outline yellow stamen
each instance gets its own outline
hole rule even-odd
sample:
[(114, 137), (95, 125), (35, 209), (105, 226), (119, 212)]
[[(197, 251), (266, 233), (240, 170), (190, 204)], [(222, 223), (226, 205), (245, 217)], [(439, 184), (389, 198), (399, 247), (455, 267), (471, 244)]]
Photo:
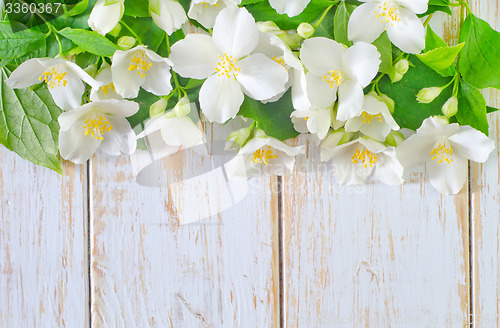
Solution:
[(64, 77), (68, 74), (65, 72), (59, 73), (56, 66), (50, 68), (46, 71), (39, 77), (39, 81), (42, 82), (42, 81), (46, 83), (53, 90), (56, 86), (59, 87), (62, 85), (64, 87), (68, 86), (67, 85), (67, 81)]
[(330, 87), (332, 89), (338, 86), (344, 81), (344, 77), (342, 73), (338, 71), (329, 71), (328, 74), (323, 76), (323, 81), (327, 82)]
[(362, 122), (365, 123), (370, 124), (372, 120), (377, 119), (378, 119), (379, 122), (383, 122), (383, 119), (381, 114), (373, 115), (368, 114), (367, 112), (363, 111), (362, 114)]
[(452, 146), (448, 147), (444, 144), (439, 143), (438, 147), (433, 148), (432, 152), (430, 153), (431, 157), (432, 160), (437, 162), (439, 164), (446, 162), (447, 164), (451, 164), (454, 161), (452, 157), (453, 155), (453, 151)]
[(253, 156), (251, 159), (252, 163), (257, 164), (261, 162), (266, 165), (270, 164), (269, 163), (269, 160), (276, 158), (278, 158), (278, 155), (274, 154), (273, 149), (269, 146), (267, 146), (266, 149), (260, 149), (254, 152)]
[(94, 138), (98, 140), (104, 140), (104, 133), (112, 131), (113, 127), (105, 116), (94, 113), (88, 116), (83, 127), (84, 132), (86, 136), (90, 134)]
[(355, 164), (359, 164), (363, 165), (364, 168), (371, 167), (372, 167), (376, 164), (378, 160), (377, 155), (371, 152), (365, 148), (364, 150), (360, 150), (358, 147), (352, 157), (352, 163)]
[(239, 73), (240, 69), (237, 65), (238, 60), (226, 54), (224, 54), (219, 56), (220, 60), (215, 68), (215, 70), (218, 76), (224, 76), (228, 78), (232, 78), (234, 81), (237, 76), (238, 76), (238, 71)]
[(129, 71), (134, 71), (136, 70), (138, 75), (142, 78), (146, 78), (146, 72), (151, 68), (152, 64), (150, 60), (146, 57), (144, 52), (142, 51), (137, 51), (131, 60), (131, 63), (129, 67)]
[(382, 24), (386, 24), (386, 29), (387, 31), (387, 26), (394, 26), (393, 23), (396, 22), (400, 21), (400, 18), (398, 14), (398, 7), (395, 5), (393, 0), (385, 0), (378, 8), (378, 10), (375, 10), (374, 13), (375, 14), (377, 19), (380, 19), (380, 23)]
[(110, 90), (110, 89), (116, 92), (115, 87), (113, 82), (110, 83), (110, 84), (102, 86), (101, 89), (105, 95), (109, 95), (108, 94)]

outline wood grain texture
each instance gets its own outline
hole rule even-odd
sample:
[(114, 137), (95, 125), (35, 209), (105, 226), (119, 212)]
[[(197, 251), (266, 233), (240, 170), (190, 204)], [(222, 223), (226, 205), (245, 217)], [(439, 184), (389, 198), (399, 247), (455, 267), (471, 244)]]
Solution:
[(359, 187), (339, 187), (334, 179), (331, 166), (317, 166), (320, 153), (314, 144), (308, 142), (308, 153), (297, 163), (303, 168), (292, 176), (284, 179), (284, 253), (286, 327), (464, 327), (468, 322), (469, 299), (468, 252), (468, 191), (466, 186), (456, 197), (443, 197), (424, 180), (424, 170), (420, 168), (412, 171), (405, 184), (401, 188), (376, 184)]
[(64, 168), (64, 177), (43, 167), (37, 167), (4, 148), (0, 148), (0, 155), (0, 312), (0, 327), (88, 327), (88, 282), (86, 218), (85, 208), (87, 201), (85, 167), (65, 163)]
[[(137, 185), (128, 159), (98, 156), (93, 159), (92, 236), (92, 327), (279, 327), (279, 285), (278, 228), (276, 179), (272, 177), (259, 177), (249, 181), (248, 194), (235, 206), (199, 222), (181, 225), (185, 214), (200, 208), (213, 209), (212, 202), (227, 203), (227, 186), (223, 178), (208, 174), (204, 180), (186, 186), (182, 184), (150, 188)], [(196, 178), (197, 172), (211, 172), (211, 161), (186, 152), (172, 160), (162, 160), (162, 171), (169, 172), (168, 181)], [(206, 134), (210, 140), (224, 140), (227, 132), (209, 128)]]

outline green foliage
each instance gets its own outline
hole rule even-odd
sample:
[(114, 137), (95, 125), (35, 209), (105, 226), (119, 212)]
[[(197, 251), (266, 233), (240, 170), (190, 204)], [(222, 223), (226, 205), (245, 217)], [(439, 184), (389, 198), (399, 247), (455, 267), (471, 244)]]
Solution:
[(263, 104), (263, 103), (252, 99), (246, 96), (244, 101), (238, 114), (244, 117), (250, 118), (256, 121), (258, 127), (264, 131), (267, 135), (283, 141), (297, 136), (298, 134), (295, 130), (291, 121), (290, 116), (293, 110), (291, 98), (291, 90), (287, 91), (279, 101), (271, 103)]
[(145, 1), (143, 0), (139, 1), (135, 0), (125, 0), (125, 10), (124, 14), (128, 16), (137, 17), (150, 17), (149, 10), (149, 1)]
[(348, 23), (351, 13), (355, 10), (355, 6), (346, 4), (342, 0), (339, 4), (335, 13), (334, 22), (334, 39), (338, 42), (342, 43), (348, 46), (352, 46), (352, 42), (348, 40), (348, 35), (347, 31)]
[(70, 40), (84, 50), (92, 54), (100, 56), (112, 56), (118, 48), (117, 46), (105, 37), (95, 32), (78, 29), (65, 28), (57, 33), (61, 35)]
[(5, 68), (0, 68), (0, 143), (9, 149), (15, 152), (25, 159), (39, 165), (42, 165), (62, 174), (61, 162), (58, 153), (58, 146), (59, 126), (57, 119), (61, 111), (55, 104), (45, 85), (34, 91), (27, 89), (12, 89), (7, 86), (5, 81), (10, 75), (10, 71)]
[(441, 108), (443, 105), (452, 94), (452, 87), (445, 89), (434, 101), (429, 104), (421, 104), (417, 102), (416, 96), (421, 89), (428, 87), (440, 87), (449, 83), (451, 79), (440, 75), (424, 64), (416, 56), (410, 56), (409, 60), (414, 66), (410, 68), (401, 81), (392, 84), (390, 80), (386, 75), (379, 83), (380, 89), (384, 94), (386, 94), (395, 101), (395, 110), (393, 114), (394, 118), (401, 128), (407, 128), (416, 130), (426, 118), (436, 115), (441, 115)]
[(18, 32), (13, 32), (11, 24), (8, 22), (0, 22), (0, 59), (11, 59), (21, 57), (27, 54), (38, 46), (46, 39), (46, 35), (43, 33), (34, 29), (25, 29)]
[(377, 49), (381, 55), (381, 62), (380, 66), (379, 71), (386, 74), (390, 74), (392, 72), (393, 68), (392, 45), (385, 31), (378, 39), (373, 42)]
[[(160, 46), (165, 39), (166, 33), (162, 29), (157, 26), (151, 18), (136, 18), (128, 16), (125, 16), (121, 19), (134, 31), (135, 31), (140, 38), (143, 44), (147, 45), (150, 50), (157, 52)], [(127, 29), (123, 28), (120, 36), (127, 35), (132, 36)]]
[(463, 24), (460, 36), (460, 42), (465, 42), (465, 46), (461, 53), (459, 60), (459, 70), (464, 80), (473, 86), (480, 89), (491, 87), (500, 89), (500, 33), (492, 29), (488, 23), (478, 18), (470, 13)]
[(479, 90), (466, 82), (461, 80), (458, 96), (459, 102), (459, 107), (456, 116), (457, 121), (462, 125), (468, 125), (488, 135), (489, 128), (487, 118), (487, 109), (485, 100)]

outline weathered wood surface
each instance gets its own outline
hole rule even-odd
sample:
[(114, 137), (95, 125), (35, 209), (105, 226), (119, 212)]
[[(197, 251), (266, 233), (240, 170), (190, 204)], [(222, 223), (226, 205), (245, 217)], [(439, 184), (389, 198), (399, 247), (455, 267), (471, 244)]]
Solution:
[(314, 144), (308, 143), (308, 155), (300, 159), (299, 166), (303, 168), (283, 181), (284, 243), (284, 302), (286, 327), (376, 327), (464, 327), (468, 321), (469, 302), (468, 221), (468, 192), (466, 188), (456, 197), (442, 197), (430, 184), (425, 182), (423, 168), (414, 170), (408, 175), (406, 184), (400, 188), (376, 184), (359, 187), (339, 187), (332, 174), (332, 167), (313, 165), (319, 161), (319, 152)]
[[(494, 113), (489, 116), (490, 130), (490, 136), (495, 140), (497, 147), (485, 164), (473, 164), (471, 168), (471, 211), (472, 269), (472, 284), (473, 306), (474, 328), (500, 327), (500, 184), (500, 152), (498, 148), (500, 144), (500, 113)], [(490, 23), (496, 30), (500, 30), (500, 6), (498, 1), (487, 1), (475, 0), (470, 2), (471, 8), (476, 15)], [(497, 108), (500, 106), (500, 92), (493, 90), (485, 90), (484, 94), (488, 104)]]
[[(130, 163), (127, 158), (113, 159), (97, 155), (92, 164), (93, 187), (91, 207), (92, 257), (92, 305), (91, 314), (93, 327), (279, 327), (279, 278), (277, 193), (275, 177), (259, 177), (249, 181), (248, 194), (236, 206), (196, 223), (180, 225), (184, 215), (196, 208), (209, 208), (210, 202), (228, 202), (228, 198), (217, 199), (227, 192), (223, 177), (211, 175), (186, 189), (183, 185), (157, 188), (141, 187), (135, 183)], [(170, 163), (170, 180), (190, 176), (197, 172), (211, 172), (211, 162), (186, 153)], [(217, 140), (223, 140), (224, 134), (208, 129), (206, 135)]]
[(86, 212), (87, 193), (85, 166), (64, 165), (65, 176), (61, 176), (45, 168), (38, 167), (22, 159), (3, 147), (0, 152), (0, 327), (88, 327), (88, 268)]

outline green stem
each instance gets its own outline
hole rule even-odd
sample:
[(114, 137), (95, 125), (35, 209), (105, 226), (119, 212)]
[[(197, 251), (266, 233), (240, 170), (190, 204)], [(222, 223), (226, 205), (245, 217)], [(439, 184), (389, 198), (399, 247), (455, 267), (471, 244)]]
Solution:
[(143, 44), (141, 39), (127, 24), (122, 20), (120, 22), (121, 25), (125, 26), (125, 27), (136, 39), (139, 45), (141, 45)]
[(57, 30), (51, 23), (47, 22), (46, 24), (49, 28), (49, 32), (53, 33), (59, 45), (59, 54), (61, 55), (63, 52), (62, 45), (58, 35), (58, 31)]
[(434, 14), (430, 14), (427, 18), (423, 24), (424, 27), (428, 25)]
[(337, 1), (335, 1), (335, 2), (327, 7), (324, 11), (322, 15), (319, 20), (315, 23), (314, 27), (315, 29), (319, 27), (326, 16), (331, 9), (332, 8), (339, 2)]
[[(187, 94), (183, 88), (180, 84), (178, 80), (177, 74), (173, 71), (171, 71), (174, 82), (175, 88), (174, 92), (176, 90), (178, 91), (178, 95), (179, 101), (182, 97), (182, 93), (184, 93), (186, 96)], [(166, 35), (166, 39), (167, 51), (168, 56), (170, 56), (171, 51), (170, 40), (169, 42), (169, 37), (170, 36)]]

